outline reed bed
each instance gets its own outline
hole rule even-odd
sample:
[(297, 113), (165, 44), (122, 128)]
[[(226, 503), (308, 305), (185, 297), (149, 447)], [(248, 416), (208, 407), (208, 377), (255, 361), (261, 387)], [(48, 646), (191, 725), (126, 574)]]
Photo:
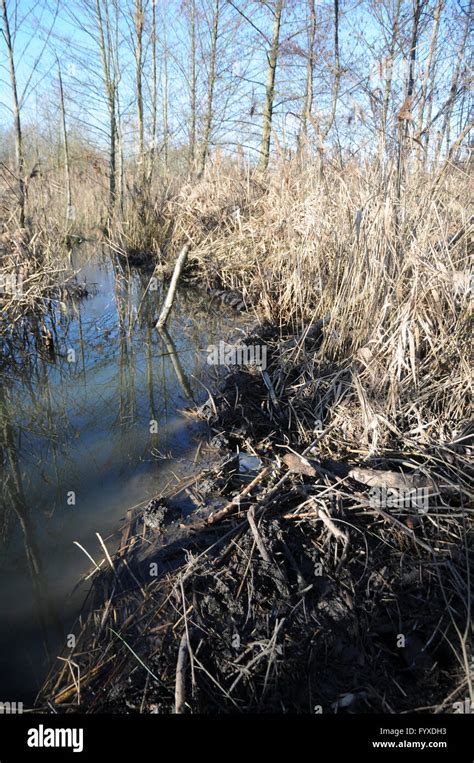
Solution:
[(353, 388), (360, 411), (364, 412), (365, 439), (371, 437), (374, 451), (390, 434), (390, 425), (404, 432), (419, 428), (419, 437), (449, 439), (460, 420), (470, 415), (470, 330), (472, 311), (472, 212), (466, 204), (468, 179), (464, 168), (451, 168), (449, 173), (432, 176), (408, 176), (398, 199), (394, 173), (384, 176), (373, 167), (316, 168), (313, 163), (302, 169), (300, 161), (282, 163), (265, 187), (244, 172), (219, 166), (197, 186), (183, 188), (177, 199), (170, 200), (168, 216), (174, 220), (171, 247), (190, 241), (194, 260), (204, 284), (239, 290), (261, 319), (297, 332), (326, 316), (328, 320), (318, 358), (307, 357), (309, 377), (322, 358), (332, 362), (354, 363)]

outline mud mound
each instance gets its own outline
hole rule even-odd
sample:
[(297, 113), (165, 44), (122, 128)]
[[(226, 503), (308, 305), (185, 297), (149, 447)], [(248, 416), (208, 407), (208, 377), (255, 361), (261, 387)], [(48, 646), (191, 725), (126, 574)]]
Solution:
[[(351, 383), (351, 367), (322, 366), (314, 373), (319, 332), (305, 332), (302, 338), (266, 336), (269, 363), (266, 369), (231, 368), (216, 392), (197, 412), (209, 422), (215, 461), (148, 505), (143, 516), (129, 515), (118, 554), (109, 563), (109, 571), (95, 574), (92, 597), (74, 648), (47, 681), (38, 700), (39, 708), (70, 712), (257, 712), (346, 713), (455, 712), (456, 702), (464, 702), (470, 691), (469, 581), (472, 577), (472, 513), (467, 507), (472, 492), (471, 439), (466, 433), (454, 443), (436, 443), (418, 448), (392, 433), (391, 446), (371, 456), (362, 449), (363, 418), (353, 399), (341, 406), (341, 388)], [(185, 499), (194, 503), (195, 511), (184, 510)]]

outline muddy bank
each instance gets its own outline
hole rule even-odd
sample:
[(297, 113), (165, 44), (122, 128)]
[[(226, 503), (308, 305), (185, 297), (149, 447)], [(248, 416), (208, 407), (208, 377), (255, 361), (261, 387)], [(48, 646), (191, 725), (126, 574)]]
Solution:
[(150, 287), (150, 274), (124, 269), (103, 252), (85, 248), (75, 252), (70, 271), (78, 275), (61, 292), (53, 290), (5, 332), (6, 314), (0, 324), (0, 555), (3, 573), (0, 583), (0, 610), (9, 626), (0, 633), (0, 671), (3, 695), (30, 706), (71, 630), (90, 584), (83, 579), (89, 571), (90, 557), (100, 560), (104, 554), (97, 532), (111, 553), (115, 552), (121, 520), (130, 506), (144, 505), (177, 474), (189, 473), (205, 423), (180, 416), (181, 409), (206, 399), (206, 389), (213, 381), (212, 369), (206, 362), (206, 347), (245, 322), (232, 311), (217, 310), (203, 290), (185, 287), (178, 292), (166, 335), (154, 331), (165, 287), (158, 278), (155, 292)]
[[(335, 402), (353, 367), (320, 365), (311, 385), (303, 381), (309, 357), (313, 360), (325, 325), (323, 321), (301, 336), (261, 326), (246, 341), (266, 345), (267, 368), (249, 367), (229, 368), (205, 404), (188, 414), (206, 419), (211, 430), (195, 472), (149, 503), (144, 512), (130, 513), (124, 525), (121, 547), (104, 572), (95, 574), (87, 615), (75, 631), (76, 645), (61, 655), (69, 660), (52, 673), (37, 701), (38, 709), (68, 712), (343, 712), (456, 712), (456, 705), (470, 695), (470, 663), (468, 577), (471, 512), (469, 508), (472, 436), (467, 427), (456, 441), (417, 449), (410, 440), (394, 436), (372, 455), (361, 448), (363, 420), (350, 406), (341, 410)], [(191, 499), (196, 509), (190, 514), (183, 504)]]

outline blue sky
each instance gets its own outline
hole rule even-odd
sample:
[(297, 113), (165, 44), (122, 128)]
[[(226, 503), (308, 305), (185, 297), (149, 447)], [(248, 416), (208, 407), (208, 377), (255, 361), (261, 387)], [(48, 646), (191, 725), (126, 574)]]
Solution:
[[(103, 95), (101, 64), (96, 38), (86, 30), (95, 31), (93, 19), (88, 11), (95, 4), (87, 0), (67, 1), (8, 0), (7, 5), (15, 41), (15, 60), (20, 93), (25, 95), (22, 105), (22, 123), (49, 124), (50, 131), (59, 122), (56, 54), (61, 62), (67, 103), (68, 125), (100, 147), (107, 143), (107, 111)], [(213, 140), (230, 149), (239, 142), (250, 148), (258, 146), (266, 70), (265, 39), (226, 2), (222, 0), (223, 15), (218, 56), (218, 70), (221, 75), (216, 86), (215, 103), (216, 111)], [(385, 45), (382, 31), (367, 2), (341, 1), (340, 35), (341, 59), (343, 67), (337, 129), (348, 145), (366, 144), (371, 140), (368, 88), (375, 92), (382, 86), (381, 52)], [(169, 55), (169, 115), (171, 140), (176, 144), (185, 144), (188, 130), (189, 95), (187, 78), (189, 73), (189, 27), (182, 3), (177, 0), (158, 0), (158, 23), (159, 74), (163, 76), (164, 27)], [(292, 145), (298, 129), (306, 66), (305, 58), (283, 54), (280, 58), (277, 80), (275, 124), (280, 139)], [(122, 76), (119, 90), (124, 132), (129, 152), (133, 152), (136, 139), (134, 61), (130, 46), (131, 2), (118, 1), (120, 16), (120, 57)], [(329, 107), (332, 79), (332, 1), (317, 1), (317, 34), (327, 38), (318, 48), (318, 72), (315, 84), (314, 114), (323, 121)], [(455, 22), (461, 3), (448, 0), (443, 17), (443, 35), (452, 37), (438, 63), (440, 101), (449, 86), (459, 34)], [(304, 47), (307, 39), (304, 27), (308, 4), (302, 0), (287, 0), (281, 35), (283, 46), (294, 44)], [(199, 103), (205, 102), (208, 32), (213, 0), (196, 0), (202, 10), (200, 21), (204, 50), (200, 50), (199, 83)], [(4, 44), (0, 41), (0, 124), (7, 128), (11, 117), (11, 95)], [(272, 16), (257, 2), (233, 2), (270, 39)], [(398, 47), (394, 70), (394, 89), (402, 99), (406, 71), (403, 50)], [(430, 16), (435, 0), (430, 0), (424, 20), (427, 29), (420, 43), (420, 81), (429, 44), (431, 25)], [(401, 31), (406, 50), (412, 23), (412, 2), (402, 1)], [(145, 91), (150, 92), (149, 48), (146, 53)], [(163, 81), (161, 82), (158, 124), (162, 124)], [(236, 29), (228, 28), (238, 20), (241, 25)]]

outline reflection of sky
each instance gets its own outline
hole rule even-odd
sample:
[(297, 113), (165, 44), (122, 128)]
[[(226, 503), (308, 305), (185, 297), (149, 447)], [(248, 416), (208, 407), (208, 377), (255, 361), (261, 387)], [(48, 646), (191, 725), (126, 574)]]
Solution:
[[(49, 599), (60, 608), (62, 622), (67, 619), (67, 609), (77, 607), (77, 598), (68, 604), (68, 595), (81, 575), (90, 569), (90, 562), (72, 542), (79, 541), (95, 558), (103, 558), (95, 532), (105, 537), (117, 529), (128, 508), (155, 495), (175, 473), (187, 473), (197, 445), (195, 437), (199, 428), (176, 411), (191, 404), (180, 385), (167, 350), (157, 332), (135, 322), (130, 340), (120, 335), (112, 268), (83, 270), (78, 280), (97, 284), (98, 293), (78, 303), (80, 319), (71, 320), (64, 337), (59, 330), (59, 353), (74, 347), (77, 361), (74, 365), (59, 357), (56, 364), (47, 361), (30, 387), (16, 382), (7, 390), (7, 406), (14, 427), (23, 490), (42, 567), (42, 583), (47, 587)], [(13, 662), (27, 663), (27, 655), (41, 649), (34, 617), (34, 600), (23, 534), (14, 512), (10, 513), (10, 528), (0, 558), (0, 611), (16, 632)], [(169, 332), (196, 400), (203, 397), (203, 387), (197, 382), (206, 367), (202, 348), (222, 338), (225, 327), (216, 316), (206, 314), (207, 306), (201, 297), (187, 293), (178, 296), (169, 324)], [(8, 670), (1, 655), (11, 655), (10, 631), (0, 634), (0, 677)], [(131, 306), (137, 308), (143, 297), (138, 278), (133, 280)], [(172, 461), (152, 458), (151, 449), (178, 457)], [(150, 435), (149, 423), (156, 416), (159, 433)], [(159, 297), (155, 291), (150, 297), (157, 317)], [(75, 492), (76, 506), (68, 505), (67, 498), (69, 490)], [(82, 333), (83, 351), (79, 348)]]

